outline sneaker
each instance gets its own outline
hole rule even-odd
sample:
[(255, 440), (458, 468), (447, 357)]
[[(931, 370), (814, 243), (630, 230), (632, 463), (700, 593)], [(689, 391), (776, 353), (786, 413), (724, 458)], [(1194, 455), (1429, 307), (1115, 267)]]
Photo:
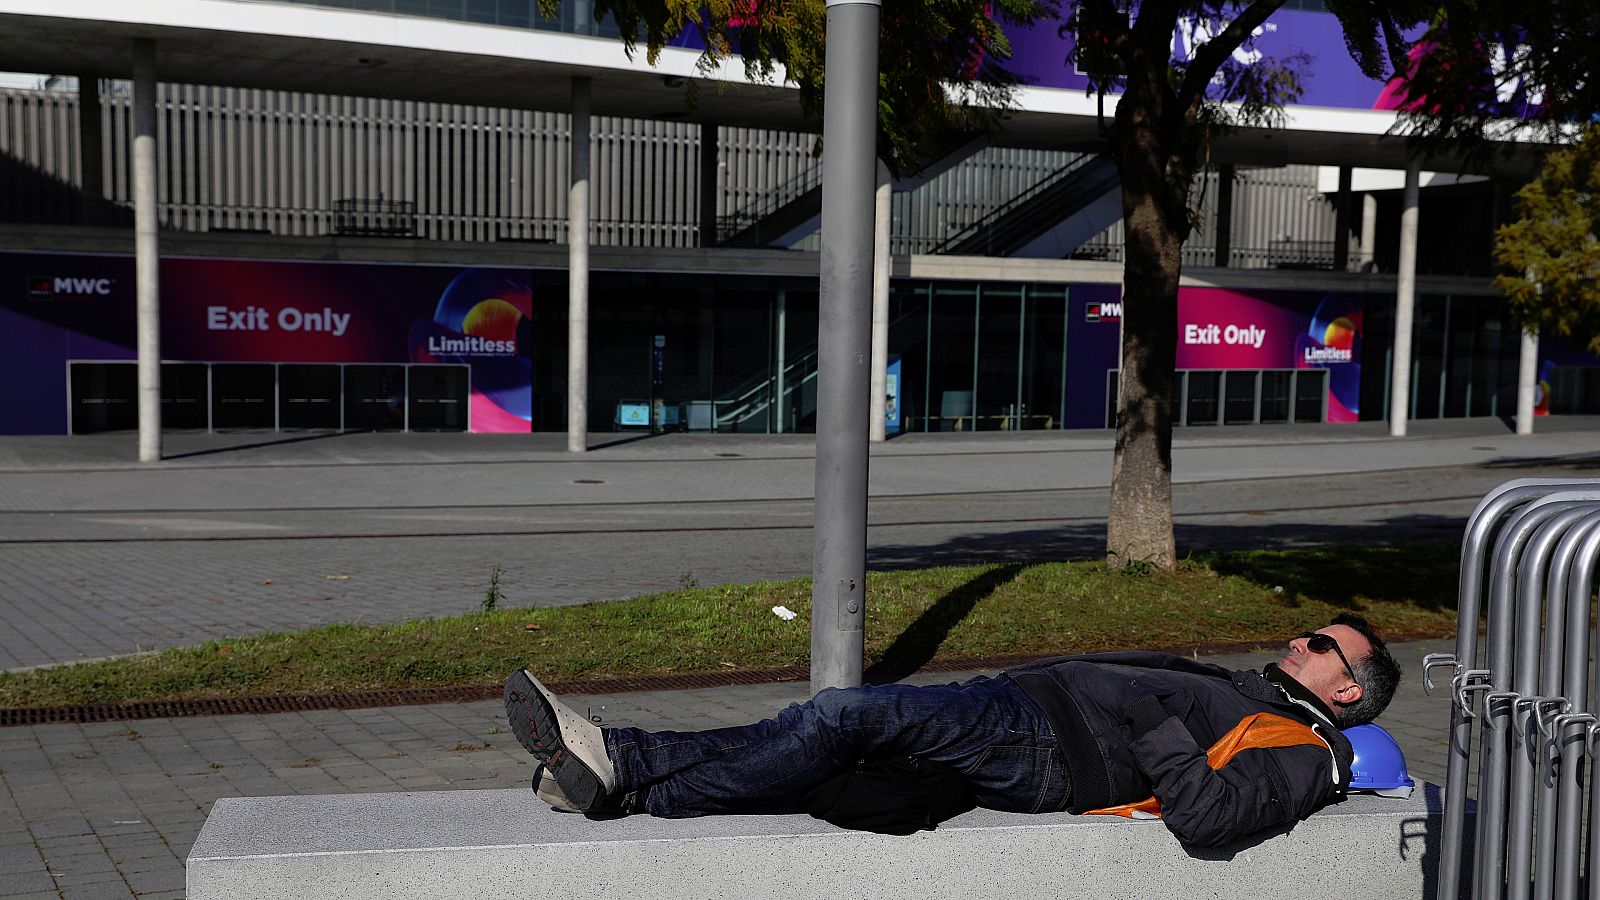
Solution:
[(537, 768), (532, 783), (532, 787), (537, 797), (559, 812), (581, 812), (572, 803), (561, 790), (554, 777), (546, 767), (541, 764)]
[(526, 670), (518, 670), (507, 680), (504, 697), (509, 724), (519, 741), (549, 772), (570, 808), (583, 812), (600, 809), (616, 788), (615, 770), (607, 754), (601, 729), (563, 704)]

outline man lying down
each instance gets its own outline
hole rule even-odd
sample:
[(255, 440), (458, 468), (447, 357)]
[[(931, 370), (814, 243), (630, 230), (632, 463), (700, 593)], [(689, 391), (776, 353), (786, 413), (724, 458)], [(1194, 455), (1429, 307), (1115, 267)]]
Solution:
[(1400, 679), (1399, 668), (1375, 630), (1358, 615), (1340, 614), (1327, 627), (1292, 638), (1283, 657), (1260, 672), (1228, 669), (1154, 651), (1056, 657), (958, 684), (919, 686), (896, 684), (829, 689), (755, 724), (694, 732), (651, 732), (629, 727), (600, 727), (564, 705), (526, 669), (510, 676), (504, 695), (509, 724), (522, 745), (542, 764), (533, 787), (553, 807), (601, 817), (639, 813), (671, 818), (730, 813), (806, 811), (818, 789), (868, 760), (911, 759), (958, 773), (976, 806), (1005, 811), (1158, 815), (1183, 843), (1209, 847), (1298, 820), (1343, 797), (1351, 785), (1352, 745), (1341, 730), (1371, 722), (1388, 704)]

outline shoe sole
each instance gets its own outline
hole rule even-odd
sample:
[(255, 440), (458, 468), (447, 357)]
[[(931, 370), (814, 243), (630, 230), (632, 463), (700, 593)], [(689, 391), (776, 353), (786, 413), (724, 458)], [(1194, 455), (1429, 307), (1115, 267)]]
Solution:
[(541, 764), (537, 768), (533, 781), (533, 788), (536, 796), (557, 811), (571, 813), (580, 812), (562, 792), (554, 777), (545, 766)]
[(592, 769), (570, 751), (562, 738), (558, 712), (545, 697), (529, 674), (520, 669), (507, 680), (504, 697), (508, 721), (520, 744), (543, 764), (570, 805), (578, 811), (587, 811), (598, 806), (608, 793), (606, 786)]

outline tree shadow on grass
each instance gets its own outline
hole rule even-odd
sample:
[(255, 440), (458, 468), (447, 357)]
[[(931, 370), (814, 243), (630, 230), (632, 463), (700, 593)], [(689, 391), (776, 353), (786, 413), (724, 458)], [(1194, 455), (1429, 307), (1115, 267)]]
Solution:
[(1388, 546), (1354, 545), (1306, 550), (1288, 557), (1247, 553), (1200, 553), (1195, 556), (1220, 574), (1238, 576), (1267, 587), (1282, 587), (1286, 602), (1294, 606), (1302, 596), (1310, 596), (1359, 612), (1363, 605), (1358, 598), (1377, 600), (1407, 600), (1417, 607), (1431, 612), (1456, 608), (1459, 546), (1443, 542)]
[(896, 682), (914, 673), (933, 659), (938, 649), (956, 625), (966, 618), (977, 604), (1001, 586), (1015, 579), (1030, 564), (1012, 563), (985, 571), (938, 599), (901, 633), (885, 651), (881, 659), (866, 670), (864, 680), (869, 683), (883, 684)]

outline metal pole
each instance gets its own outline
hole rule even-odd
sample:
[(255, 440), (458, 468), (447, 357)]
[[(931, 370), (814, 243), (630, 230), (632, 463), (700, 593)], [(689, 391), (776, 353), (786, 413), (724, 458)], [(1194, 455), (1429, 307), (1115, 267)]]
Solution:
[[(1554, 607), (1548, 617), (1544, 605), (1547, 568), (1559, 540), (1570, 527), (1594, 508), (1578, 506), (1553, 515), (1532, 535), (1518, 562), (1516, 586), (1515, 656), (1512, 690), (1523, 696), (1513, 703), (1511, 738), (1511, 766), (1507, 845), (1507, 897), (1513, 900), (1527, 900), (1533, 877), (1533, 851), (1536, 780), (1537, 732), (1531, 725), (1539, 719), (1533, 706), (1544, 701), (1540, 688), (1542, 627), (1548, 620), (1552, 630), (1551, 639), (1559, 647), (1559, 634), (1554, 633), (1560, 614)], [(1545, 646), (1545, 654), (1553, 654), (1553, 648)], [(1552, 597), (1552, 607), (1558, 602)]]
[(1519, 435), (1529, 435), (1533, 433), (1536, 381), (1538, 362), (1539, 337), (1536, 330), (1526, 329), (1521, 333), (1517, 387), (1516, 418), (1515, 433)]
[[(1568, 603), (1583, 610), (1584, 625), (1587, 625), (1589, 601), (1592, 594), (1597, 563), (1600, 559), (1600, 529), (1590, 529), (1574, 557), (1569, 572)], [(1600, 840), (1600, 829), (1594, 826), (1600, 820), (1600, 791), (1595, 791), (1590, 785), (1591, 804), (1589, 817), (1588, 880), (1590, 896), (1593, 896), (1600, 872), (1600, 860), (1596, 853), (1596, 842)], [(1561, 832), (1573, 846), (1569, 862), (1573, 869), (1577, 867), (1581, 821), (1574, 821)], [(1584, 667), (1583, 680), (1587, 682), (1588, 654), (1592, 646), (1588, 628), (1580, 629), (1584, 636), (1582, 653), (1575, 665)], [(1574, 754), (1577, 760), (1574, 769), (1582, 765), (1584, 750), (1590, 739), (1586, 730), (1581, 732)], [(1571, 795), (1575, 806), (1582, 802), (1583, 787), (1581, 783), (1575, 783)], [(1577, 894), (1576, 878), (1574, 873), (1568, 894), (1558, 896), (1575, 898)], [(1558, 879), (1564, 874), (1558, 861)], [(1577, 599), (1579, 590), (1583, 593), (1581, 601)], [(1574, 772), (1574, 782), (1579, 776)]]
[[(1587, 571), (1593, 572), (1594, 555), (1600, 546), (1594, 539), (1600, 535), (1600, 511), (1591, 511), (1585, 519), (1566, 533), (1555, 553), (1549, 588), (1553, 599), (1565, 597), (1563, 647), (1558, 653), (1552, 643), (1550, 655), (1562, 666), (1559, 694), (1569, 700), (1574, 711), (1586, 710), (1588, 699), (1589, 586), (1578, 567), (1582, 553), (1589, 552)], [(1583, 787), (1580, 775), (1588, 731), (1569, 734), (1563, 728), (1555, 733), (1560, 760), (1555, 788), (1555, 819), (1549, 842), (1540, 835), (1541, 849), (1536, 874), (1548, 868), (1551, 874), (1540, 877), (1540, 886), (1550, 882), (1554, 896), (1571, 900), (1577, 896)], [(1584, 592), (1580, 599), (1574, 593), (1580, 589)], [(1554, 843), (1553, 853), (1544, 845)], [(1536, 895), (1549, 896), (1541, 888)]]
[(571, 173), (568, 204), (569, 276), (569, 311), (567, 410), (567, 451), (574, 453), (586, 452), (587, 447), (588, 398), (589, 252), (589, 200), (591, 119), (590, 82), (587, 77), (574, 77), (571, 86), (570, 159)]
[(871, 388), (869, 396), (869, 437), (872, 442), (886, 441), (886, 423), (885, 418), (888, 354), (888, 314), (890, 279), (891, 177), (887, 167), (880, 160), (877, 165), (877, 185), (875, 197), (872, 304), (871, 325)]
[(818, 384), (814, 578), (812, 612), (811, 690), (861, 683), (865, 611), (865, 570), (870, 318), (872, 285), (879, 10), (874, 0), (827, 0), (821, 265), (818, 340)]
[(156, 149), (157, 118), (156, 111), (155, 43), (149, 39), (134, 39), (133, 156), (136, 276), (136, 346), (139, 414), (138, 451), (141, 463), (161, 460), (161, 409), (159, 263)]
[(1420, 163), (1413, 158), (1407, 164), (1400, 232), (1400, 245), (1391, 387), (1390, 418), (1390, 435), (1403, 438), (1407, 432), (1407, 414), (1410, 408), (1412, 332), (1415, 291)]

